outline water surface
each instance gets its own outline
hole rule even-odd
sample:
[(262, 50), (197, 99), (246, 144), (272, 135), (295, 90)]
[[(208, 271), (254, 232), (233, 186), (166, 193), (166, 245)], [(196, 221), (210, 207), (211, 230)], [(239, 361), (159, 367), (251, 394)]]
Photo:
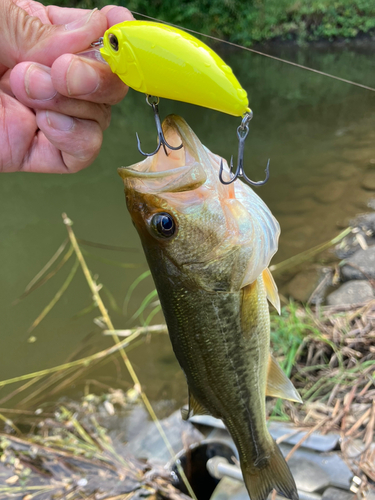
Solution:
[[(70, 356), (80, 357), (110, 345), (111, 339), (105, 338), (92, 320), (100, 314), (94, 311), (84, 316), (75, 316), (91, 303), (90, 292), (80, 272), (56, 306), (32, 333), (36, 341), (29, 344), (27, 329), (61, 286), (73, 264), (73, 259), (47, 284), (16, 305), (11, 305), (28, 283), (47, 261), (66, 237), (66, 231), (60, 214), (65, 211), (73, 221), (77, 236), (87, 240), (132, 248), (125, 253), (85, 248), (97, 256), (135, 265), (131, 268), (118, 267), (87, 256), (89, 267), (106, 287), (103, 296), (110, 308), (110, 313), (118, 329), (137, 325), (130, 318), (153, 287), (151, 278), (144, 280), (136, 289), (130, 302), (128, 315), (121, 313), (125, 296), (130, 285), (147, 267), (138, 238), (126, 210), (121, 180), (116, 173), (117, 167), (141, 160), (136, 148), (135, 131), (139, 132), (144, 150), (154, 150), (156, 137), (152, 114), (142, 95), (130, 91), (126, 99), (114, 109), (111, 127), (106, 132), (102, 151), (94, 165), (82, 172), (69, 176), (34, 174), (2, 174), (0, 180), (0, 380), (63, 363)], [(282, 233), (279, 250), (274, 263), (331, 238), (338, 232), (338, 225), (364, 209), (373, 192), (368, 189), (375, 174), (375, 93), (361, 89), (240, 50), (223, 53), (224, 57), (249, 93), (254, 116), (245, 152), (245, 164), (248, 175), (255, 180), (263, 178), (267, 159), (271, 157), (271, 178), (267, 185), (257, 190), (281, 223)], [(184, 379), (175, 360), (166, 335), (151, 337), (148, 342), (129, 353), (146, 391), (153, 401), (172, 400), (177, 405), (183, 402), (186, 394)], [(371, 86), (375, 86), (373, 48), (364, 46), (325, 48), (273, 47), (269, 50), (281, 57)], [(162, 117), (173, 112), (184, 117), (205, 145), (226, 158), (237, 154), (236, 129), (239, 119), (185, 104), (162, 100), (160, 107)], [(129, 383), (120, 362), (107, 364), (89, 374), (91, 391), (97, 380), (101, 384), (98, 390), (111, 386), (128, 387)], [(82, 385), (69, 387), (70, 395), (79, 395)], [(6, 388), (0, 391), (0, 401), (10, 390)], [(154, 317), (154, 322), (163, 322), (160, 314)]]

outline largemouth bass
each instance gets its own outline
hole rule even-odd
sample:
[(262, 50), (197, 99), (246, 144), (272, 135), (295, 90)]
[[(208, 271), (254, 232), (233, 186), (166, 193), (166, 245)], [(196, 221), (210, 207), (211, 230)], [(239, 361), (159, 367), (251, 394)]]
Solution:
[[(170, 116), (162, 123), (165, 136), (171, 146), (183, 144), (183, 149), (166, 153), (161, 148), (158, 154), (130, 167), (118, 169), (124, 180), (127, 206), (140, 237), (156, 285), (175, 354), (186, 376), (189, 389), (189, 415), (196, 413), (208, 413), (223, 420), (238, 450), (242, 472), (251, 500), (265, 500), (273, 487), (292, 500), (298, 499), (295, 482), (278, 447), (271, 437), (266, 426), (265, 395), (300, 401), (300, 397), (269, 352), (270, 326), (267, 298), (279, 309), (279, 300), (276, 286), (268, 269), (269, 262), (277, 249), (279, 225), (264, 202), (247, 186), (239, 181), (226, 185), (221, 184), (218, 177), (221, 158), (206, 149), (183, 119), (176, 116)], [(224, 174), (229, 178), (228, 166)]]

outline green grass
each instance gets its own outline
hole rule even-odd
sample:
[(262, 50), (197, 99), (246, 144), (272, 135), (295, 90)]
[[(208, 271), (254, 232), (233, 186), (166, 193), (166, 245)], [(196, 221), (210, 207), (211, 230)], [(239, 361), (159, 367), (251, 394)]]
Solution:
[[(300, 313), (301, 307), (291, 301), (288, 306), (282, 308), (281, 315), (271, 314), (271, 345), (273, 354), (276, 356), (281, 366), (288, 377), (290, 377), (294, 366), (296, 362), (296, 357), (305, 337), (313, 333), (319, 333), (311, 322), (306, 320), (306, 314), (302, 318)], [(290, 420), (284, 411), (283, 401), (278, 399), (274, 407), (271, 416), (272, 419)]]

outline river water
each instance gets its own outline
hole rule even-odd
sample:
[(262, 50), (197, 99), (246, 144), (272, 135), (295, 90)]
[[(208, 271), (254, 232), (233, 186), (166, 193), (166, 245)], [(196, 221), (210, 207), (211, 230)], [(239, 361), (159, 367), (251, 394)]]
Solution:
[[(92, 302), (88, 287), (80, 271), (56, 305), (36, 329), (28, 333), (29, 327), (63, 284), (74, 262), (73, 258), (45, 285), (20, 302), (13, 305), (28, 283), (46, 263), (67, 236), (60, 214), (65, 211), (74, 222), (73, 228), (79, 238), (109, 245), (128, 247), (126, 253), (86, 247), (88, 265), (104, 286), (102, 294), (117, 328), (138, 326), (140, 319), (130, 319), (143, 300), (154, 288), (150, 277), (145, 279), (135, 288), (126, 315), (123, 311), (124, 300), (130, 286), (147, 268), (138, 238), (126, 210), (121, 180), (115, 168), (141, 160), (136, 148), (135, 131), (139, 133), (145, 151), (155, 148), (154, 116), (141, 95), (131, 90), (126, 99), (114, 109), (111, 126), (106, 132), (101, 154), (92, 167), (72, 176), (24, 174), (2, 174), (0, 183), (0, 380), (56, 365), (109, 347), (112, 342), (92, 320), (100, 314), (95, 310), (82, 315)], [(280, 249), (273, 262), (277, 262), (334, 237), (347, 219), (364, 210), (375, 189), (375, 93), (340, 82), (241, 50), (232, 50), (222, 54), (248, 92), (254, 115), (245, 151), (245, 164), (248, 175), (255, 180), (263, 178), (267, 159), (271, 158), (271, 178), (267, 185), (257, 190), (279, 220), (282, 230)], [(173, 408), (184, 402), (186, 395), (184, 379), (171, 350), (167, 335), (160, 334), (152, 337), (131, 352), (130, 357), (149, 397), (162, 406), (166, 400)], [(323, 47), (269, 47), (268, 53), (371, 86), (375, 86), (373, 48), (362, 44), (357, 46)], [(236, 131), (238, 119), (186, 104), (163, 100), (159, 106), (162, 117), (173, 112), (184, 117), (206, 146), (228, 159), (237, 154)], [(83, 380), (87, 383), (86, 390), (102, 390), (109, 386), (126, 388), (131, 385), (119, 359), (99, 366), (63, 391), (76, 397), (83, 392)], [(0, 403), (15, 386), (0, 390)], [(24, 392), (7, 402), (13, 405), (25, 397)], [(156, 314), (152, 323), (163, 322), (161, 314)], [(154, 298), (143, 316), (152, 310)], [(53, 396), (46, 390), (45, 400)]]

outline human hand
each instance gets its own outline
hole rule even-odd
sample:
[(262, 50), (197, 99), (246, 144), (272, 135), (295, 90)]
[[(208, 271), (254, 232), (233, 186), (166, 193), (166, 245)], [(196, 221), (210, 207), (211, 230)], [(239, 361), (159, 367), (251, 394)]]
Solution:
[(134, 18), (124, 7), (106, 6), (101, 11), (45, 6), (32, 0), (18, 0), (17, 5), (11, 0), (0, 0), (0, 39), (2, 47), (0, 53), (0, 172), (24, 171), (50, 173), (67, 173), (79, 171), (93, 162), (100, 150), (103, 130), (108, 127), (110, 120), (110, 106), (122, 100), (128, 89), (117, 76), (112, 73), (108, 65), (99, 61), (82, 57), (74, 54), (89, 48), (91, 42), (103, 35), (104, 31), (113, 25)]

